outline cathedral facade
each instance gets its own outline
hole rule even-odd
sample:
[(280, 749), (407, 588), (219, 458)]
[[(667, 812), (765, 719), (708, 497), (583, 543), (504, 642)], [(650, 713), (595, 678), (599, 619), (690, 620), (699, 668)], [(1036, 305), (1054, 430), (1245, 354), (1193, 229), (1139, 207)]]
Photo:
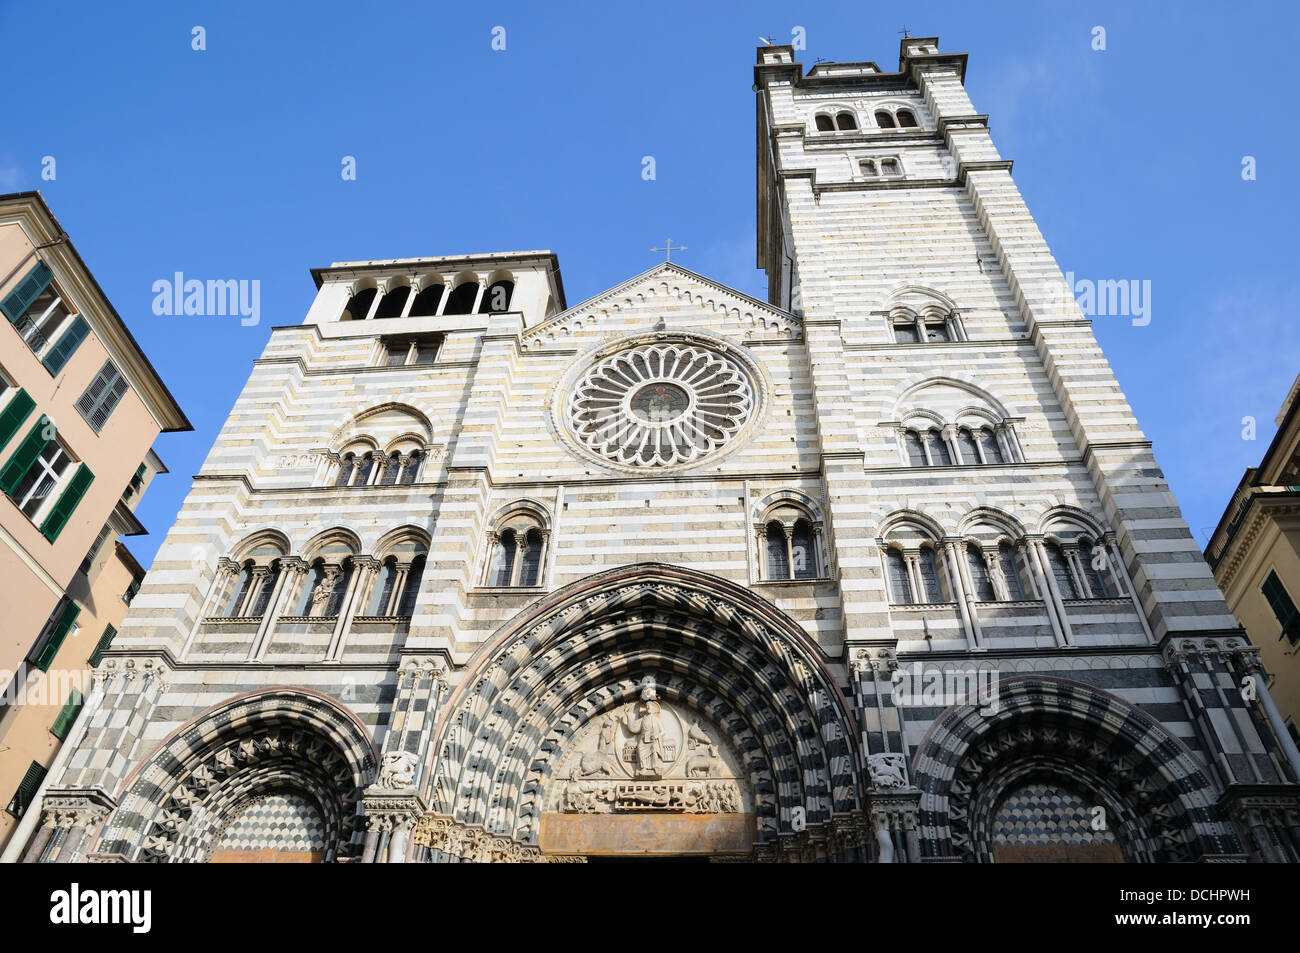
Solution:
[(319, 292), (302, 323), (276, 327), (158, 555), (68, 743), (74, 749), (23, 831), (24, 860), (156, 861), (563, 862), (635, 857), (847, 862), (1134, 861), (1292, 861), (1300, 859), (1300, 759), (1270, 700), (1256, 652), (1229, 612), (1092, 333), (963, 85), (967, 57), (909, 36), (895, 73), (868, 63), (822, 63), (805, 73), (789, 46), (760, 47), (756, 66), (758, 262), (770, 284), (763, 302), (668, 262), (571, 306), (550, 252), (338, 263), (314, 272)]

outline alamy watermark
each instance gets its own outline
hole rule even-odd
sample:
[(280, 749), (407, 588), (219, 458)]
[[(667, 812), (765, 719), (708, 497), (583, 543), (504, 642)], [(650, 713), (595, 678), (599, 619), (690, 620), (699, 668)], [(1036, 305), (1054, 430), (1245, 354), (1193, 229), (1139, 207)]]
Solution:
[(1069, 293), (1086, 316), (1131, 316), (1133, 326), (1144, 326), (1150, 323), (1151, 317), (1152, 283), (1150, 279), (1076, 279), (1074, 272), (1065, 272), (1065, 280)]
[(151, 929), (152, 891), (147, 889), (84, 889), (74, 881), (67, 890), (54, 890), (50, 896), (51, 907), (49, 917), (51, 923), (57, 925), (128, 925), (135, 934), (149, 933)]
[(205, 281), (185, 278), (182, 272), (176, 272), (172, 279), (157, 279), (151, 287), (155, 296), (152, 305), (153, 313), (159, 316), (182, 315), (211, 316), (240, 315), (243, 327), (257, 325), (260, 320), (260, 279), (209, 279)]
[(88, 696), (93, 688), (94, 676), (90, 668), (41, 670), (24, 662), (14, 671), (0, 669), (0, 685), (4, 686), (0, 693), (0, 707), (23, 706), (62, 706), (75, 689), (83, 698)]
[(892, 674), (892, 698), (895, 705), (901, 707), (922, 707), (945, 708), (955, 705), (971, 704), (991, 715), (997, 713), (999, 706), (999, 672), (992, 668), (947, 668), (919, 663), (910, 665), (902, 665)]

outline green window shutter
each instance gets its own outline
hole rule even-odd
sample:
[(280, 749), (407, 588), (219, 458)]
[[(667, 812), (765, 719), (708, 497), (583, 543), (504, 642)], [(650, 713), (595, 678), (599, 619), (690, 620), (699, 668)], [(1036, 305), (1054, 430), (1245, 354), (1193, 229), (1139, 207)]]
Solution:
[(24, 776), (13, 798), (5, 810), (16, 818), (21, 818), (31, 804), (36, 793), (47, 772), (46, 768), (37, 762), (33, 761)]
[(75, 474), (42, 524), (41, 531), (50, 542), (55, 541), (84, 495), (94, 478), (93, 474), (85, 464), (81, 464)]
[(0, 448), (6, 445), (35, 407), (35, 400), (24, 390), (20, 388), (0, 414)]
[(57, 374), (66, 364), (69, 359), (89, 333), (89, 326), (83, 317), (77, 316), (70, 327), (63, 334), (44, 360), (43, 364), (51, 374)]
[(143, 477), (146, 471), (146, 464), (142, 463), (138, 468), (135, 475), (131, 479), (123, 494), (123, 499), (129, 500), (141, 486), (143, 482)]
[(104, 653), (110, 646), (118, 631), (112, 625), (108, 625), (97, 643), (88, 660), (88, 665), (93, 668), (99, 665)]
[(1300, 633), (1300, 614), (1285, 587), (1275, 572), (1271, 571), (1260, 588), (1282, 627), (1282, 634), (1294, 641)]
[(0, 302), (0, 308), (11, 323), (17, 322), (36, 299), (52, 281), (52, 272), (44, 262), (38, 262), (19, 283), (13, 291)]
[(49, 639), (41, 649), (33, 664), (42, 671), (47, 671), (79, 614), (81, 607), (75, 602), (70, 601), (51, 634)]
[(49, 442), (45, 435), (47, 428), (52, 429), (47, 417), (42, 417), (27, 435), (0, 472), (0, 491), (10, 495), (21, 481)]
[(1288, 593), (1275, 572), (1270, 572), (1261, 588), (1264, 595), (1278, 620), (1285, 627), (1297, 615), (1297, 610)]
[(59, 713), (50, 729), (51, 733), (61, 740), (66, 740), (68, 732), (84, 705), (84, 699), (80, 691), (74, 688)]

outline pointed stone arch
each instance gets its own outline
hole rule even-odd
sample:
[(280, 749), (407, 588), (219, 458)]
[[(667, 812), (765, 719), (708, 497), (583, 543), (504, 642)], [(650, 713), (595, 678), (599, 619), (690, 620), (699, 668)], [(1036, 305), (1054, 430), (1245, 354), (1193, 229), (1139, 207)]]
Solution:
[(478, 651), (435, 728), (436, 767), (427, 794), (432, 814), (525, 845), (537, 845), (544, 806), (564, 749), (581, 729), (636, 700), (646, 677), (653, 677), (660, 699), (694, 712), (721, 729), (742, 760), (744, 779), (752, 791), (758, 844), (772, 842), (863, 808), (858, 782), (857, 733), (849, 705), (826, 668), (818, 648), (792, 620), (745, 588), (697, 571), (659, 564), (641, 564), (600, 573), (543, 598), (507, 624)]
[(287, 555), (292, 552), (290, 538), (282, 531), (271, 528), (264, 528), (253, 533), (246, 537), (233, 547), (230, 553), (231, 558), (241, 564), (249, 558), (259, 558), (268, 559)]
[(1063, 504), (1052, 507), (1041, 515), (1037, 523), (1036, 532), (1050, 537), (1055, 523), (1073, 524), (1081, 531), (1097, 539), (1102, 538), (1106, 533), (1106, 527), (1098, 520), (1086, 511), (1076, 506)]
[(300, 553), (304, 559), (309, 561), (326, 552), (339, 553), (346, 549), (348, 555), (356, 555), (362, 552), (360, 536), (353, 530), (343, 527), (333, 527), (322, 531), (305, 543)]
[(906, 508), (893, 511), (882, 520), (877, 532), (877, 536), (882, 539), (889, 536), (901, 527), (910, 523), (928, 533), (933, 541), (939, 541), (949, 535), (946, 528), (934, 517), (918, 509)]
[(896, 288), (887, 295), (885, 301), (885, 309), (905, 308), (915, 314), (921, 314), (932, 308), (937, 308), (948, 314), (957, 310), (957, 305), (951, 297), (942, 291), (932, 287), (914, 284), (906, 284)]

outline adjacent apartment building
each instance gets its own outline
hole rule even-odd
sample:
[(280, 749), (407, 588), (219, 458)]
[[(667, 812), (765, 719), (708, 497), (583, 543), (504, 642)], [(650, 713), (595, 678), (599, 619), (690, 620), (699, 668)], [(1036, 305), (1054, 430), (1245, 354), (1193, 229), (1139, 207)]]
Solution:
[(0, 806), (0, 849), (5, 845), (56, 761), (89, 689), (90, 671), (111, 642), (145, 573), (119, 539), (146, 532), (133, 511), (153, 476), (167, 470), (151, 448), (158, 434), (193, 428), (107, 298), (39, 192), (0, 195), (0, 413), (0, 639)]
[(1300, 744), (1300, 579), (1300, 377), (1296, 379), (1276, 418), (1278, 429), (1259, 466), (1246, 470), (1204, 553), (1229, 606), (1259, 649), (1262, 661), (1268, 673), (1270, 691), (1291, 738)]

